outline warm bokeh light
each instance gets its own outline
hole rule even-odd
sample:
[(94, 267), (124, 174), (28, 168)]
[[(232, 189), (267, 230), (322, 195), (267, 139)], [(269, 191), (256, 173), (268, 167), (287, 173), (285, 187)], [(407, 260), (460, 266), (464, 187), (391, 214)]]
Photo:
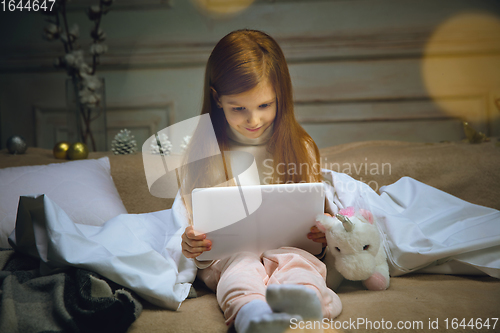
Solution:
[(255, 0), (191, 0), (196, 7), (204, 14), (210, 17), (215, 18), (223, 18), (232, 17), (240, 13), (249, 7)]
[(489, 112), (491, 118), (500, 116), (499, 110), (494, 110), (494, 99), (500, 97), (500, 17), (487, 13), (474, 12), (476, 13), (461, 13), (452, 17), (439, 26), (431, 36), (425, 48), (422, 66), (422, 72), (423, 80), (429, 94), (447, 114), (473, 122), (483, 123), (487, 121)]

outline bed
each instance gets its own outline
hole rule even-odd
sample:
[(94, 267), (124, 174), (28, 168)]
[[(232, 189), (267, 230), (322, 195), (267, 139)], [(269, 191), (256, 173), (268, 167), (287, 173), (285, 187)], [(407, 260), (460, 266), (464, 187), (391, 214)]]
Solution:
[[(381, 292), (365, 290), (360, 283), (344, 281), (338, 292), (343, 304), (343, 313), (325, 330), (348, 332), (361, 331), (388, 332), (398, 328), (403, 331), (464, 332), (500, 332), (500, 325), (494, 318), (500, 317), (500, 280), (486, 276), (468, 276), (415, 273), (392, 278), (389, 289)], [(375, 190), (392, 183), (404, 176), (408, 176), (475, 204), (500, 209), (500, 143), (496, 138), (487, 142), (472, 144), (466, 142), (414, 143), (391, 141), (372, 141), (344, 144), (321, 149), (322, 167), (350, 174), (354, 178), (365, 182)], [(226, 332), (235, 330), (227, 328), (213, 292), (208, 289), (197, 279), (193, 285), (196, 293), (182, 303), (178, 311), (168, 311), (139, 298), (142, 310), (135, 320), (124, 329), (128, 332)], [(117, 214), (124, 210), (130, 214), (154, 212), (172, 207), (173, 200), (156, 198), (149, 194), (144, 173), (141, 154), (115, 155), (106, 152), (98, 152), (89, 154), (89, 159), (109, 158), (112, 179), (119, 200), (113, 199), (117, 210), (108, 214)], [(30, 147), (24, 155), (9, 155), (6, 150), (0, 151), (0, 168), (40, 165), (65, 162), (54, 158), (50, 150)], [(0, 222), (5, 224), (7, 214), (0, 204)], [(12, 184), (18, 188), (26, 176), (22, 174), (17, 177), (21, 182)], [(65, 189), (63, 180), (57, 187)], [(106, 216), (94, 223), (102, 223)]]

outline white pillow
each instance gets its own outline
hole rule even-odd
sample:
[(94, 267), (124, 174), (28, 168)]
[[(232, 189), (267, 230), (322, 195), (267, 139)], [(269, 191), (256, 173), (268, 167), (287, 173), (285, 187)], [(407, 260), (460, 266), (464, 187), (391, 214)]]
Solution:
[(110, 172), (110, 163), (107, 157), (97, 159), (83, 160), (37, 166), (25, 166), (0, 169), (0, 247), (10, 247), (7, 238), (14, 229), (19, 199), (21, 195), (45, 194), (62, 208), (75, 223), (91, 225), (100, 225), (118, 215), (127, 213), (112, 179)]

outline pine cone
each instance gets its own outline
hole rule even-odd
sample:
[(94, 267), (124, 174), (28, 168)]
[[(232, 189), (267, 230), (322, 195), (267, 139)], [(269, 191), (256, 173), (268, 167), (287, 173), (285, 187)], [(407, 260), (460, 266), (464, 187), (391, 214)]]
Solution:
[(181, 147), (181, 151), (184, 152), (186, 151), (189, 145), (191, 138), (191, 136), (187, 135), (188, 136), (184, 136), (183, 141), (180, 146)]
[(137, 143), (130, 131), (126, 129), (122, 129), (114, 138), (111, 145), (112, 146), (111, 150), (112, 150), (114, 154), (131, 154), (135, 152), (137, 148)]
[[(169, 140), (167, 135), (162, 133), (162, 134), (156, 136), (151, 140), (150, 151), (153, 154), (170, 155), (172, 149), (172, 145), (170, 141)], [(160, 145), (159, 147), (158, 143), (158, 139), (160, 141)], [(161, 145), (161, 151), (160, 148)]]

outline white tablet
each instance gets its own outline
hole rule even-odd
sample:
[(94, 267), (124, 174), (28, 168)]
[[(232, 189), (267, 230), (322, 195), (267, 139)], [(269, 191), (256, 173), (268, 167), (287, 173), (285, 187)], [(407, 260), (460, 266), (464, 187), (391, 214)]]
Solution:
[(297, 183), (293, 184), (217, 187), (197, 189), (192, 191), (193, 221), (195, 230), (207, 234), (207, 239), (212, 240), (212, 249), (197, 257), (198, 260), (222, 259), (237, 252), (248, 251), (261, 255), (266, 250), (279, 248), (284, 246), (297, 247), (318, 255), (322, 248), (320, 243), (314, 242), (306, 237), (311, 227), (315, 225), (316, 215), (324, 213), (324, 188), (322, 183)]

